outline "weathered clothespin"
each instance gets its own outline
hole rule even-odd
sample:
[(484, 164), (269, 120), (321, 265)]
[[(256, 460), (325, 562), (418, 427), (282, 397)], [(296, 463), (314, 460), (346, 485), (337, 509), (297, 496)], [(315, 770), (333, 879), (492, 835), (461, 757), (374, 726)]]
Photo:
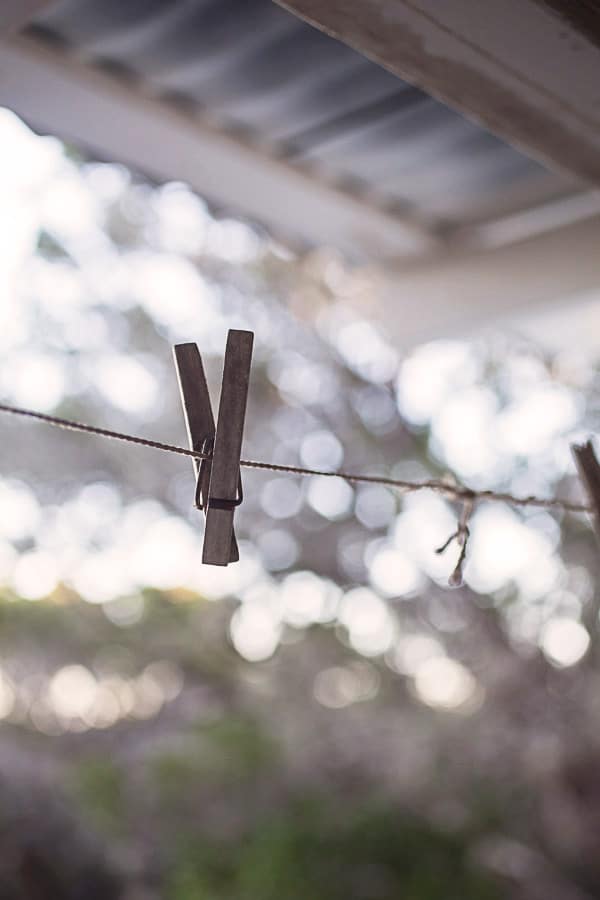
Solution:
[(586, 489), (587, 494), (592, 506), (592, 522), (597, 539), (600, 543), (600, 464), (596, 456), (592, 442), (588, 440), (584, 445), (572, 445), (571, 448), (580, 477)]
[(242, 501), (242, 486), (240, 472), (240, 461), (254, 333), (240, 330), (229, 330), (224, 361), (220, 402), (216, 428), (201, 357), (196, 344), (188, 343), (174, 346), (174, 354), (190, 448), (207, 454), (206, 460), (193, 459), (197, 479), (196, 506), (205, 512), (206, 520), (202, 561), (208, 564), (225, 566), (240, 559), (233, 527), (234, 510)]

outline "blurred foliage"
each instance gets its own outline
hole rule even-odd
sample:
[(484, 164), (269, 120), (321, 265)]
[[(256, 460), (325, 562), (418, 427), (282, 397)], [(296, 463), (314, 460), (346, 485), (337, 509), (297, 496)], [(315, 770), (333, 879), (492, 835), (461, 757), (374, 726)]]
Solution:
[[(471, 849), (483, 832), (484, 823), (443, 829), (430, 824), (388, 797), (378, 797), (379, 789), (355, 782), (321, 791), (287, 784), (284, 754), (256, 719), (224, 717), (210, 723), (194, 723), (176, 750), (155, 752), (137, 766), (151, 824), (152, 845), (159, 847), (165, 882), (164, 896), (173, 900), (266, 898), (289, 900), (317, 896), (325, 900), (349, 897), (364, 900), (405, 897), (415, 900), (431, 900), (451, 896), (477, 900), (492, 900), (500, 895), (499, 884), (476, 863)], [(88, 756), (71, 769), (69, 791), (104, 836), (123, 841), (149, 840), (140, 819), (128, 809), (128, 795), (136, 802), (128, 782), (127, 762)], [(214, 813), (215, 798), (221, 811)]]
[[(441, 557), (434, 551), (455, 529), (457, 509), (427, 492), (403, 497), (377, 486), (245, 471), (245, 499), (236, 520), (242, 561), (222, 572), (199, 565), (202, 517), (194, 508), (190, 461), (10, 419), (3, 423), (0, 492), (0, 834), (0, 899), (256, 900), (313, 898), (584, 900), (600, 895), (597, 843), (600, 790), (599, 562), (593, 535), (581, 516), (480, 503), (474, 512), (465, 587), (447, 591), (454, 547)], [(579, 430), (598, 425), (597, 362), (570, 350), (551, 354), (518, 336), (432, 342), (403, 355), (394, 344), (376, 272), (355, 269), (327, 250), (296, 254), (247, 224), (217, 216), (183, 184), (155, 186), (119, 166), (89, 162), (52, 139), (40, 139), (8, 113), (0, 116), (0, 135), (12, 155), (3, 190), (5, 302), (0, 310), (0, 390), (7, 401), (177, 443), (186, 440), (169, 345), (196, 339), (216, 398), (227, 327), (252, 328), (257, 334), (244, 450), (247, 457), (321, 468), (380, 472), (414, 480), (436, 475), (515, 492), (577, 496), (567, 443)]]
[(194, 841), (182, 849), (175, 864), (167, 895), (172, 900), (204, 900), (215, 897), (231, 900), (260, 897), (270, 900), (301, 900), (308, 897), (336, 900), (351, 897), (361, 900), (391, 900), (401, 896), (410, 900), (436, 900), (450, 896), (474, 900), (492, 900), (500, 895), (490, 878), (474, 870), (467, 857), (470, 835), (447, 835), (422, 822), (404, 817), (394, 808), (334, 808), (331, 796), (289, 801), (284, 812), (271, 819), (255, 821), (251, 831), (236, 842)]
[(93, 814), (94, 824), (101, 830), (116, 836), (122, 831), (124, 819), (124, 775), (110, 759), (90, 758), (74, 768), (72, 775), (72, 792), (84, 810), (88, 810)]

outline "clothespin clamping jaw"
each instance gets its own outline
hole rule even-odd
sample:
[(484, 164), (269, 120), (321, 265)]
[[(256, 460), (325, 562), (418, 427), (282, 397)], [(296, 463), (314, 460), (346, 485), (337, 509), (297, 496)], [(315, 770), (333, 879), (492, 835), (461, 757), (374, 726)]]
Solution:
[(584, 485), (593, 509), (592, 517), (595, 534), (600, 543), (600, 464), (596, 456), (592, 442), (588, 440), (584, 445), (572, 445), (571, 449), (575, 460), (579, 475)]
[(202, 562), (208, 564), (225, 566), (240, 559), (233, 526), (234, 509), (241, 503), (243, 497), (240, 470), (240, 461), (253, 343), (253, 332), (238, 330), (229, 330), (224, 361), (221, 394), (216, 429), (201, 356), (195, 343), (178, 344), (173, 348), (190, 448), (209, 455), (204, 460), (192, 459), (197, 479), (196, 506), (205, 512), (206, 520)]

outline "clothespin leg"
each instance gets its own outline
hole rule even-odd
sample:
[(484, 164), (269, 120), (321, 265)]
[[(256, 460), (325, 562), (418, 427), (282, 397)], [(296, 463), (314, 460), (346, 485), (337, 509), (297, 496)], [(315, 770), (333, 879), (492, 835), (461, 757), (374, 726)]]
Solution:
[[(202, 452), (213, 446), (215, 435), (215, 426), (208, 388), (200, 353), (195, 343), (176, 344), (173, 349), (175, 366), (177, 373), (183, 410), (190, 448)], [(211, 460), (201, 460), (193, 458), (192, 461), (197, 482), (196, 504), (206, 513), (211, 471)], [(235, 535), (232, 531), (229, 561), (234, 562), (240, 558)]]
[(593, 508), (592, 521), (597, 540), (600, 544), (600, 464), (596, 456), (592, 442), (588, 440), (584, 445), (572, 445), (571, 449), (575, 460), (579, 475), (583, 483), (590, 501)]
[(211, 472), (203, 554), (203, 562), (215, 565), (226, 565), (230, 560), (230, 548), (233, 531), (234, 508), (242, 500), (239, 494), (240, 480), (240, 461), (253, 343), (253, 332), (238, 330), (229, 330), (224, 361), (222, 385)]

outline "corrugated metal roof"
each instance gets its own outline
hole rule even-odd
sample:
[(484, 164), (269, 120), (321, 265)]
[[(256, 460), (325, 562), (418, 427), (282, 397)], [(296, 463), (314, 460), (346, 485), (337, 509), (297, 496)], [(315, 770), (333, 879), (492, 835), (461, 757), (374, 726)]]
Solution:
[(119, 79), (124, 79), (203, 117), (265, 149), (273, 155), (397, 214), (409, 214), (433, 233), (447, 234), (455, 230), (484, 223), (581, 191), (575, 179), (552, 172), (341, 43), (310, 27), (268, 0), (106, 0), (60, 0), (32, 19), (26, 33), (71, 53), (87, 65), (104, 67)]

